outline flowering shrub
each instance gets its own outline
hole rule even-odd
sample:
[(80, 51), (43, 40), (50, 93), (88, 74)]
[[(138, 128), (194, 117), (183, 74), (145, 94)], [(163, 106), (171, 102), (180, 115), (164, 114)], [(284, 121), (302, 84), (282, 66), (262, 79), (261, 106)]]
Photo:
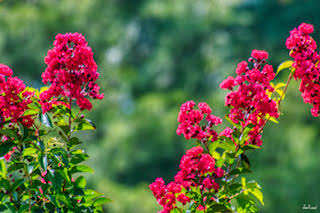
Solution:
[[(101, 193), (86, 188), (86, 180), (80, 173), (87, 172), (94, 172), (91, 168), (81, 163), (89, 157), (84, 151), (78, 147), (82, 142), (75, 136), (75, 132), (95, 129), (95, 125), (81, 114), (85, 110), (91, 110), (92, 106), (89, 98), (102, 99), (104, 94), (99, 94), (99, 86), (95, 83), (99, 76), (93, 57), (93, 52), (82, 35), (77, 33), (58, 34), (54, 43), (54, 48), (48, 51), (45, 62), (48, 66), (42, 75), (42, 79), (45, 84), (50, 84), (49, 88), (42, 88), (38, 90), (26, 86), (20, 78), (13, 77), (13, 72), (8, 66), (0, 64), (0, 154), (1, 158), (0, 163), (0, 211), (10, 210), (14, 212), (102, 212), (102, 204), (109, 202), (108, 198), (103, 197)], [(75, 107), (74, 101), (79, 108)]]
[[(263, 196), (260, 185), (253, 180), (247, 181), (243, 174), (251, 172), (250, 161), (246, 155), (247, 151), (260, 149), (262, 145), (262, 133), (265, 126), (270, 120), (276, 123), (280, 115), (279, 108), (292, 77), (297, 80), (301, 79), (300, 90), (305, 103), (314, 104), (311, 110), (312, 116), (319, 116), (320, 98), (319, 94), (320, 88), (320, 68), (318, 68), (320, 57), (316, 50), (317, 45), (309, 34), (313, 32), (313, 25), (302, 23), (298, 28), (291, 31), (286, 43), (287, 48), (291, 50), (290, 55), (295, 61), (286, 61), (279, 65), (276, 74), (271, 65), (266, 64), (268, 57), (268, 52), (260, 50), (253, 50), (249, 59), (239, 63), (236, 69), (236, 77), (230, 76), (220, 84), (220, 88), (231, 91), (225, 96), (225, 106), (230, 108), (229, 112), (225, 117), (232, 127), (227, 127), (219, 133), (214, 127), (222, 123), (222, 119), (212, 114), (211, 108), (205, 103), (199, 103), (196, 110), (194, 101), (188, 101), (181, 106), (178, 118), (179, 124), (176, 133), (184, 136), (186, 140), (195, 139), (196, 146), (186, 151), (180, 162), (180, 168), (173, 181), (166, 185), (162, 178), (158, 178), (149, 186), (158, 203), (163, 207), (162, 213), (181, 212), (258, 212), (257, 202), (263, 204)], [(272, 82), (279, 72), (285, 70), (291, 70), (286, 83), (277, 83), (276, 85)]]

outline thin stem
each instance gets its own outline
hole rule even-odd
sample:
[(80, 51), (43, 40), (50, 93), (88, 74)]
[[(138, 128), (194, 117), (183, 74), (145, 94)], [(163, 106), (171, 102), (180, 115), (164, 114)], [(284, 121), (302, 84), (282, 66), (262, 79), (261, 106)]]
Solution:
[[(293, 76), (293, 72), (290, 72), (290, 74), (287, 80), (285, 87), (278, 103), (278, 108), (280, 108), (281, 102), (282, 101), (287, 90)], [(264, 125), (260, 128), (259, 133), (261, 133), (263, 129), (266, 125), (270, 119), (272, 117), (269, 117), (266, 121)]]
[(71, 124), (72, 110), (72, 99), (73, 98), (69, 97), (69, 106), (70, 108), (69, 113), (70, 111), (69, 116), (69, 126), (68, 124), (69, 128), (68, 141), (70, 140), (71, 136)]
[(80, 114), (81, 113), (81, 109), (77, 114), (72, 121), (72, 122), (76, 120)]
[(293, 72), (290, 72), (290, 74), (286, 83), (286, 85), (283, 91), (283, 93), (280, 98), (278, 105), (280, 107), (281, 102), (287, 90), (289, 84), (293, 76)]
[[(237, 169), (240, 165), (241, 160), (241, 156), (239, 154), (238, 160), (236, 166)], [(235, 180), (238, 176), (237, 174), (232, 177), (232, 181), (231, 184), (233, 184)]]
[[(233, 164), (231, 165), (229, 165), (227, 169), (226, 177), (225, 178), (227, 182), (228, 178), (231, 168)], [(240, 162), (241, 160), (239, 155), (237, 163), (235, 168), (238, 168), (240, 166)], [(233, 183), (237, 176), (238, 175), (234, 175), (232, 178), (232, 183)], [(239, 148), (239, 146), (237, 147), (235, 152), (237, 152), (237, 151)], [(225, 189), (225, 184), (224, 187)]]
[[(227, 181), (229, 173), (231, 169), (231, 166), (233, 165), (229, 165), (227, 169), (226, 180)], [(239, 143), (240, 141), (243, 135), (244, 129), (242, 125), (241, 130), (241, 132), (239, 138)], [(239, 157), (236, 167), (237, 168), (239, 167), (240, 163), (240, 157)], [(239, 144), (238, 145), (236, 148), (235, 153), (237, 153), (237, 151), (238, 151), (240, 147), (239, 148)], [(248, 111), (245, 116), (245, 119), (249, 113)], [(234, 180), (234, 176), (232, 182), (232, 184)]]
[(230, 199), (230, 200), (244, 192), (243, 188), (241, 191), (235, 194), (228, 198)]
[[(204, 140), (201, 140), (201, 142), (205, 147), (208, 153), (210, 153), (210, 151), (207, 144), (208, 140), (208, 139)], [(212, 126), (211, 121), (209, 121), (208, 124), (207, 123), (205, 128), (207, 129), (212, 127), (211, 124)]]
[(201, 141), (202, 143), (205, 147), (208, 153), (210, 153), (210, 151), (207, 144), (205, 143), (207, 142)]
[(67, 151), (69, 152), (70, 151), (69, 148), (68, 144), (71, 138), (71, 129), (72, 119), (71, 121), (72, 113), (72, 99), (73, 98), (69, 97), (69, 121), (68, 125), (69, 129), (69, 134), (67, 136), (67, 145), (66, 143), (67, 147)]

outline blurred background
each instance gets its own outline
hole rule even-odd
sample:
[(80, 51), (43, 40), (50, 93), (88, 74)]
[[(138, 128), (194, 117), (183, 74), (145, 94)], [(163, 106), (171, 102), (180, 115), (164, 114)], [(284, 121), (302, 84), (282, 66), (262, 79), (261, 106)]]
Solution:
[[(95, 103), (94, 110), (86, 115), (97, 124), (97, 132), (84, 134), (85, 148), (91, 157), (88, 163), (95, 169), (95, 175), (88, 175), (90, 186), (105, 194), (114, 201), (105, 207), (105, 212), (116, 213), (146, 213), (155, 212), (160, 209), (147, 186), (157, 177), (163, 177), (167, 182), (171, 181), (178, 170), (179, 161), (185, 150), (193, 144), (176, 135), (177, 117), (180, 105), (187, 100), (204, 101), (208, 102), (216, 115), (223, 116), (227, 109), (223, 105), (226, 92), (219, 89), (218, 84), (229, 75), (234, 75), (237, 63), (248, 58), (252, 49), (263, 49), (269, 52), (270, 56), (269, 62), (275, 67), (281, 62), (290, 58), (284, 44), (291, 29), (303, 22), (314, 23), (316, 31), (313, 36), (319, 41), (320, 17), (320, 2), (315, 0), (140, 0), (3, 0), (0, 3), (0, 62), (8, 65), (13, 68), (15, 75), (23, 79), (28, 84), (38, 88), (42, 86), (40, 74), (44, 71), (45, 67), (43, 60), (57, 33), (78, 32), (84, 34), (89, 44), (93, 49), (101, 77), (99, 82), (105, 95), (105, 100)], [(265, 205), (260, 212), (302, 212), (303, 204), (320, 205), (320, 168), (319, 164), (320, 146), (319, 140), (320, 134), (319, 128), (320, 120), (310, 115), (310, 106), (304, 105), (298, 89), (298, 83), (291, 83), (282, 108), (283, 115), (280, 120), (280, 124), (268, 124), (263, 137), (264, 142), (262, 150), (250, 154), (253, 174), (248, 175), (248, 179), (256, 179), (262, 186), (265, 198)], [(282, 81), (286, 81), (288, 73), (283, 72), (280, 77)]]

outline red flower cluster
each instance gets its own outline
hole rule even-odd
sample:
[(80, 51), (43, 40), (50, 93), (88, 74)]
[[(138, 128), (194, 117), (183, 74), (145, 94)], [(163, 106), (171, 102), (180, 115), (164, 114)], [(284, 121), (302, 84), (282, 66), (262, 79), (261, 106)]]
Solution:
[(319, 91), (320, 93), (320, 69), (319, 67), (320, 55), (316, 52), (317, 44), (309, 34), (314, 31), (313, 25), (302, 23), (299, 27), (294, 29), (290, 32), (290, 36), (287, 38), (286, 43), (287, 48), (291, 50), (290, 56), (294, 58), (294, 62), (292, 66), (295, 68), (294, 75), (294, 79), (301, 79), (301, 83), (299, 89), (302, 94), (303, 99), (305, 103), (313, 104), (313, 108), (311, 110), (312, 115), (316, 117), (319, 116), (320, 98)]
[(95, 82), (99, 76), (97, 69), (98, 68), (93, 58), (93, 54), (92, 50), (88, 45), (84, 37), (78, 33), (57, 34), (53, 44), (54, 48), (50, 50), (45, 58), (45, 62), (48, 66), (42, 75), (43, 83), (45, 84), (50, 83), (50, 88), (40, 94), (41, 103), (44, 111), (45, 112), (51, 109), (53, 104), (58, 105), (63, 103), (57, 98), (62, 97), (68, 97), (76, 101), (76, 103), (82, 111), (83, 109), (91, 110), (92, 106), (91, 102), (86, 98), (89, 97), (95, 99), (101, 99), (105, 96), (99, 93), (100, 87)]
[(203, 147), (197, 146), (199, 147), (194, 147), (189, 150), (187, 150), (186, 155), (183, 156), (180, 162), (180, 170), (175, 177), (175, 182), (171, 182), (166, 186), (161, 178), (157, 178), (155, 182), (149, 185), (149, 187), (153, 193), (157, 200), (159, 204), (163, 206), (161, 213), (169, 213), (171, 209), (176, 208), (176, 201), (180, 202), (184, 205), (192, 200), (186, 194), (181, 192), (183, 187), (187, 192), (192, 188), (198, 188), (203, 192), (209, 192), (213, 190), (215, 192), (219, 190), (219, 184), (215, 182), (215, 178), (220, 178), (224, 175), (224, 171), (220, 168), (215, 168), (215, 162), (213, 158), (208, 154), (203, 154)]
[[(260, 133), (266, 122), (265, 117), (268, 115), (276, 118), (280, 117), (278, 112), (277, 103), (268, 96), (268, 92), (273, 92), (274, 90), (269, 81), (274, 80), (275, 74), (271, 65), (265, 64), (268, 55), (267, 51), (253, 50), (251, 54), (252, 57), (247, 62), (243, 61), (238, 64), (236, 72), (239, 75), (235, 78), (230, 76), (220, 84), (220, 88), (224, 89), (233, 90), (227, 94), (225, 101), (225, 105), (231, 108), (229, 118), (236, 123), (240, 123), (244, 129), (249, 124), (253, 124), (254, 128), (249, 133), (249, 140), (245, 143), (251, 143), (260, 146), (262, 143)], [(253, 62), (253, 66), (250, 70), (248, 62)], [(238, 85), (237, 89), (234, 88)]]
[[(194, 109), (195, 103), (192, 101), (188, 101), (182, 105), (178, 117), (178, 122), (180, 123), (176, 131), (177, 134), (179, 135), (183, 134), (186, 139), (195, 138), (202, 142), (206, 142), (209, 140), (213, 141), (217, 140), (217, 136), (218, 136), (217, 132), (212, 129), (213, 125), (217, 125), (221, 123), (222, 119), (216, 116), (211, 114), (212, 110), (207, 104), (203, 102), (198, 104), (199, 110)], [(204, 119), (205, 114), (207, 114), (205, 118), (207, 124), (201, 126), (200, 122)]]
[(33, 120), (30, 115), (26, 116), (23, 116), (24, 112), (28, 109), (28, 105), (32, 102), (30, 98), (35, 94), (29, 91), (25, 91), (26, 87), (22, 80), (17, 77), (12, 77), (13, 72), (8, 66), (1, 64), (0, 67), (0, 110), (1, 126), (4, 121), (4, 119), (8, 120), (12, 123), (16, 123), (20, 122), (27, 127), (32, 126)]
[(190, 198), (186, 197), (184, 193), (180, 193), (182, 189), (181, 185), (171, 182), (166, 186), (162, 178), (157, 178), (154, 183), (150, 184), (149, 189), (150, 187), (150, 189), (160, 205), (163, 206), (163, 210), (159, 212), (162, 213), (169, 213), (172, 209), (176, 208), (176, 202), (178, 201), (184, 204), (185, 204), (190, 201)]
[(209, 154), (203, 154), (203, 148), (199, 146), (187, 150), (186, 155), (183, 156), (180, 162), (180, 167), (179, 165), (180, 170), (175, 177), (175, 182), (180, 183), (187, 191), (191, 187), (200, 187), (201, 190), (210, 190), (213, 188), (216, 192), (219, 188), (219, 184), (214, 181), (214, 178), (219, 178), (223, 176), (224, 172), (221, 168), (215, 168), (215, 161), (213, 157)]

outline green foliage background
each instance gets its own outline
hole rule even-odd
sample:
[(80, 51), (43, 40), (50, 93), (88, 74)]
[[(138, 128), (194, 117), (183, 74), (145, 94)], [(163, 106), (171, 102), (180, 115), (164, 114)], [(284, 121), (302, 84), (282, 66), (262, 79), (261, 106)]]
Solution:
[[(266, 49), (270, 55), (269, 62), (276, 67), (281, 61), (290, 59), (284, 44), (290, 30), (302, 22), (314, 23), (316, 30), (314, 36), (319, 42), (320, 16), (320, 3), (316, 0), (163, 0), (35, 0), (1, 0), (0, 5), (0, 62), (12, 67), (16, 75), (25, 80), (27, 84), (37, 87), (41, 86), (40, 74), (46, 69), (43, 60), (57, 33), (73, 32), (77, 31), (84, 34), (93, 50), (101, 75), (100, 84), (105, 94), (105, 99), (95, 104), (96, 109), (89, 113), (89, 117), (97, 123), (98, 130), (93, 134), (84, 134), (86, 141), (85, 147), (91, 157), (89, 164), (95, 169), (95, 175), (88, 176), (90, 185), (114, 200), (105, 207), (106, 212), (119, 213), (137, 212), (142, 213), (156, 212), (159, 208), (147, 185), (159, 176), (170, 182), (178, 169), (179, 161), (186, 148), (191, 147), (191, 143), (176, 135), (175, 131), (177, 126), (176, 118), (181, 104), (187, 100), (206, 101), (212, 106), (215, 114), (223, 116), (226, 110), (223, 106), (225, 92), (218, 88), (219, 83), (226, 77), (234, 72), (237, 63), (248, 58), (252, 49)], [(320, 168), (318, 164), (320, 151), (319, 136), (319, 118), (313, 118), (309, 113), (310, 106), (304, 105), (298, 90), (298, 84), (294, 83), (290, 87), (282, 107), (283, 114), (279, 125), (269, 124), (265, 131), (263, 149), (255, 152), (250, 157), (254, 174), (248, 175), (247, 179), (255, 179), (261, 184), (265, 197), (265, 205), (260, 212), (301, 212), (303, 204), (320, 205)], [(289, 73), (283, 73), (281, 77), (284, 82)]]

